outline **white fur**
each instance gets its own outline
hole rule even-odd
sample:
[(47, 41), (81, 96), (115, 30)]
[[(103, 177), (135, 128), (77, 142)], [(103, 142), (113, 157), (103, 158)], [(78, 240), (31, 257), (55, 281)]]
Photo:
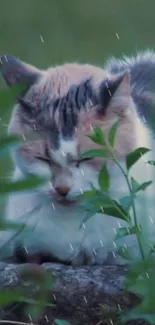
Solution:
[[(102, 263), (106, 260), (108, 252), (112, 250), (114, 262), (116, 257), (115, 252), (118, 246), (115, 242), (115, 235), (119, 227), (125, 225), (125, 222), (115, 218), (101, 214), (97, 214), (89, 220), (79, 229), (85, 214), (76, 211), (76, 206), (71, 206), (65, 207), (54, 202), (48, 194), (50, 190), (50, 180), (45, 186), (31, 193), (24, 193), (10, 196), (7, 209), (7, 215), (10, 220), (19, 221), (26, 221), (26, 224), (32, 227), (32, 233), (27, 234), (21, 233), (19, 238), (26, 247), (28, 251), (43, 249), (50, 251), (56, 256), (62, 260), (70, 260), (74, 263), (81, 263), (83, 260), (83, 251), (87, 256), (90, 263)], [(68, 197), (73, 197), (81, 192), (90, 188), (90, 181), (98, 187), (97, 177), (97, 173), (91, 168), (82, 163), (81, 168), (72, 167), (72, 172), (74, 176), (73, 185)], [(111, 188), (111, 192), (115, 197), (119, 197), (123, 194), (127, 193), (127, 189), (126, 184), (118, 168), (114, 165), (110, 171), (112, 179)], [(139, 174), (142, 181), (149, 179), (146, 175), (147, 168), (142, 159), (133, 170), (133, 174), (136, 179)], [(130, 236), (123, 239), (123, 243), (128, 246), (135, 247), (137, 242)], [(18, 179), (24, 177), (19, 168), (16, 167), (13, 178)], [(29, 212), (38, 206), (40, 208), (31, 215), (25, 217), (25, 213)], [(46, 170), (48, 175), (48, 167), (44, 165), (42, 172)], [(38, 166), (36, 171), (40, 174), (41, 170)], [(141, 143), (141, 146), (145, 144)]]
[(62, 165), (66, 165), (66, 158), (68, 153), (71, 153), (73, 157), (77, 155), (77, 146), (76, 141), (70, 140), (66, 141), (62, 139), (61, 138), (59, 149), (52, 151), (52, 156), (54, 160), (58, 163)]
[[(14, 172), (13, 179), (16, 180), (21, 178), (26, 173), (32, 173), (49, 176), (49, 181), (43, 186), (32, 192), (26, 192), (10, 196), (8, 203), (6, 215), (9, 220), (16, 221), (23, 221), (32, 228), (32, 232), (26, 233), (22, 233), (17, 237), (26, 247), (28, 251), (34, 250), (38, 251), (42, 249), (50, 252), (63, 261), (69, 260), (73, 263), (82, 263), (86, 254), (89, 264), (96, 263), (101, 264), (107, 259), (109, 251), (113, 253), (111, 260), (118, 263), (118, 259), (115, 254), (118, 244), (115, 240), (115, 235), (119, 227), (128, 225), (123, 221), (107, 215), (97, 214), (92, 217), (80, 228), (85, 214), (78, 211), (75, 205), (69, 206), (63, 206), (52, 200), (52, 190), (50, 176), (51, 172), (48, 166), (44, 163), (27, 164), (20, 156), (16, 155), (15, 161), (17, 166)], [(98, 185), (98, 173), (92, 168), (84, 163), (82, 163), (79, 169), (74, 166), (68, 167), (71, 174), (73, 175), (72, 180), (72, 187), (67, 197), (72, 198), (83, 191), (90, 189), (90, 183), (97, 187)], [(128, 195), (128, 189), (124, 178), (117, 165), (109, 165), (109, 170), (111, 177), (111, 195), (117, 198)], [(152, 179), (154, 170), (152, 166), (147, 166), (145, 161), (142, 157), (137, 164), (132, 168), (131, 173), (137, 181), (142, 182)], [(137, 146), (143, 146), (147, 147), (154, 146), (151, 142), (151, 137), (145, 127), (139, 124), (139, 129), (137, 123)], [(124, 244), (131, 247), (136, 255), (137, 253), (136, 247), (137, 245), (136, 238), (132, 236), (128, 236), (118, 243)], [(143, 207), (139, 204), (138, 209), (140, 217), (144, 211)], [(12, 236), (13, 232), (6, 232), (5, 240)], [(63, 143), (63, 150), (67, 153), (66, 148), (71, 148)], [(152, 153), (148, 153), (146, 159), (152, 159)], [(28, 215), (26, 214), (38, 207), (39, 209)], [(75, 150), (75, 145), (71, 143), (72, 148), (71, 153)], [(152, 221), (149, 222), (151, 230), (152, 228)], [(124, 162), (121, 162), (122, 166), (125, 166)], [(152, 213), (152, 220), (154, 219)]]

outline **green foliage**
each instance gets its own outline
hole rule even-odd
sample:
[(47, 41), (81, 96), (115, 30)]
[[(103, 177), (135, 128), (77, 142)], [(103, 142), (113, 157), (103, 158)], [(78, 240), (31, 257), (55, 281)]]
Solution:
[(84, 222), (90, 218), (90, 217), (96, 213), (103, 213), (108, 215), (117, 217), (118, 218), (123, 220), (128, 221), (130, 220), (130, 216), (121, 204), (115, 200), (114, 200), (108, 195), (104, 192), (103, 191), (99, 191), (96, 189), (91, 190), (93, 191), (89, 191), (79, 196), (80, 199), (81, 197), (81, 202), (79, 208), (80, 210), (84, 210), (88, 213), (83, 221)]
[(152, 181), (148, 181), (141, 184), (139, 184), (135, 181), (133, 177), (131, 177), (131, 182), (132, 190), (134, 194), (137, 193), (142, 190), (145, 191), (145, 189), (148, 189), (146, 188), (152, 184)]
[(151, 150), (147, 149), (149, 148), (145, 148), (141, 147), (143, 148), (138, 148), (133, 151), (134, 152), (129, 153), (126, 157), (126, 164), (128, 171), (142, 156), (143, 155)]
[(110, 183), (110, 179), (106, 164), (104, 164), (100, 171), (99, 176), (99, 184), (102, 190), (106, 192), (109, 190)]
[(0, 154), (6, 152), (8, 152), (8, 150), (13, 148), (13, 147), (18, 145), (21, 141), (20, 140), (17, 136), (1, 136), (0, 141)]
[(18, 181), (4, 182), (0, 182), (0, 195), (5, 195), (9, 193), (13, 193), (21, 191), (30, 190), (37, 187), (45, 182), (45, 179), (43, 178), (33, 176), (29, 176), (26, 178)]
[(94, 150), (90, 150), (80, 154), (80, 158), (86, 158), (101, 157), (107, 157), (107, 152), (103, 150), (95, 149)]
[(69, 323), (67, 321), (58, 319), (55, 319), (55, 324), (58, 325), (69, 325)]
[(151, 160), (152, 161), (148, 161), (147, 163), (153, 166), (155, 166), (155, 161)]
[(137, 226), (129, 227), (125, 227), (119, 228), (116, 235), (116, 239), (123, 237), (128, 235), (135, 234), (141, 231), (141, 228), (140, 227), (136, 225)]
[(109, 132), (108, 139), (108, 140), (112, 147), (114, 147), (114, 144), (117, 130), (119, 126), (119, 121), (118, 121), (114, 123)]
[[(31, 270), (26, 270), (20, 275), (25, 276), (26, 280), (28, 280), (39, 286), (40, 290), (40, 294), (34, 299), (30, 299), (26, 289), (18, 287), (18, 288), (3, 289), (2, 287), (0, 290), (0, 307), (6, 306), (13, 302), (25, 302), (27, 307), (25, 311), (31, 314), (33, 319), (38, 319), (46, 306), (50, 306), (53, 307), (53, 304), (48, 304), (48, 298), (47, 294), (49, 289), (53, 288), (54, 279), (50, 277), (45, 273), (41, 273), (41, 268), (37, 271)], [(16, 181), (12, 181), (0, 180), (0, 199), (5, 198), (8, 194), (17, 192), (21, 192), (31, 190), (37, 187), (42, 185), (47, 179), (34, 176), (27, 176), (27, 178)], [(18, 85), (18, 87), (1, 91), (0, 94), (0, 106), (3, 107), (8, 108), (13, 105), (16, 99), (23, 90), (25, 86)], [(9, 152), (13, 148), (20, 145), (23, 142), (18, 137), (14, 135), (6, 136), (2, 135), (0, 139), (0, 158), (5, 154)], [(16, 235), (21, 231), (25, 230), (26, 231), (30, 230), (29, 227), (21, 222), (7, 221), (4, 217), (0, 216), (0, 232), (8, 230), (14, 230), (14, 234), (11, 239), (12, 241)], [(0, 256), (2, 259), (6, 252), (10, 242), (8, 242), (0, 248)], [(33, 212), (31, 210), (31, 215)], [(37, 209), (38, 207), (34, 208)]]
[(99, 145), (105, 145), (106, 143), (104, 135), (101, 129), (97, 126), (95, 127), (94, 128), (93, 132), (92, 132), (86, 135), (93, 141), (93, 142)]
[[(129, 176), (130, 168), (150, 149), (144, 148), (139, 148), (130, 153), (126, 157), (126, 170), (122, 168), (117, 159), (113, 150), (117, 131), (119, 124), (115, 123), (109, 132), (107, 144), (103, 131), (98, 127), (94, 127), (94, 132), (87, 135), (92, 141), (101, 146), (101, 149), (90, 150), (82, 154), (81, 157), (98, 157), (103, 158), (104, 162), (98, 177), (99, 189), (92, 186), (92, 189), (83, 193), (79, 198), (81, 202), (79, 209), (86, 210), (86, 215), (83, 222), (87, 222), (94, 214), (98, 212), (121, 219), (127, 222), (127, 226), (118, 229), (116, 236), (116, 240), (126, 236), (133, 235), (137, 236), (137, 244), (139, 248), (140, 259), (136, 260), (133, 258), (132, 253), (127, 247), (118, 247), (117, 252), (124, 260), (132, 262), (131, 266), (124, 284), (125, 290), (132, 291), (142, 296), (141, 302), (134, 308), (127, 312), (115, 312), (107, 309), (107, 315), (111, 315), (110, 318), (115, 320), (117, 325), (117, 320), (119, 319), (118, 323), (133, 319), (142, 318), (148, 321), (152, 324), (155, 324), (155, 313), (154, 309), (155, 291), (154, 282), (155, 284), (155, 262), (153, 258), (155, 251), (154, 246), (150, 247), (149, 254), (145, 255), (143, 248), (143, 231), (141, 226), (138, 222), (135, 205), (139, 192), (144, 191), (152, 184), (151, 180), (139, 184), (135, 179)], [(32, 300), (23, 288), (9, 289), (4, 291), (1, 287), (0, 294), (0, 306), (4, 306), (8, 305), (12, 302), (26, 302), (26, 307), (25, 312), (31, 314), (32, 319), (38, 320), (46, 306), (54, 307), (54, 305), (48, 303), (48, 290), (54, 288), (54, 278), (49, 277), (47, 274), (42, 273), (41, 268), (35, 269), (23, 269), (21, 276), (39, 286), (40, 290), (38, 295)], [(108, 159), (112, 160), (120, 169), (127, 183), (129, 194), (119, 199), (119, 201), (112, 198), (109, 193), (110, 185), (110, 177), (107, 166)], [(39, 186), (46, 180), (44, 179), (32, 176), (28, 176), (27, 178), (16, 181), (0, 181), (0, 199), (11, 193), (27, 191)], [(3, 155), (15, 146), (19, 146), (22, 141), (15, 136), (3, 136), (0, 140), (0, 155)], [(1, 217), (0, 220), (0, 231), (4, 231), (11, 228), (17, 232), (27, 225), (10, 222)], [(17, 88), (16, 91), (7, 96), (6, 100), (6, 92), (0, 95), (0, 100), (6, 105), (11, 105), (11, 101), (14, 100), (18, 93)], [(69, 325), (65, 320), (56, 319), (54, 324), (61, 325)], [(148, 161), (148, 163), (155, 167), (155, 161)]]
[[(129, 311), (120, 312), (118, 316), (116, 311), (110, 312), (108, 311), (109, 318), (114, 319), (119, 324), (134, 319), (144, 319), (152, 324), (155, 324), (155, 311), (154, 307), (155, 295), (155, 261), (152, 254), (154, 254), (155, 250), (154, 246), (150, 247), (149, 254), (145, 254), (144, 247), (144, 242), (143, 229), (139, 223), (135, 203), (138, 198), (139, 192), (144, 191), (153, 183), (151, 179), (140, 184), (132, 177), (129, 176), (129, 172), (132, 166), (136, 164), (139, 159), (151, 150), (144, 148), (137, 148), (126, 156), (126, 169), (123, 169), (116, 157), (114, 151), (114, 147), (115, 139), (119, 123), (115, 123), (109, 131), (108, 140), (111, 147), (106, 143), (103, 131), (98, 128), (88, 136), (96, 143), (102, 145), (101, 149), (94, 149), (89, 152), (83, 153), (83, 156), (102, 157), (104, 161), (100, 171), (98, 181), (100, 189), (92, 187), (92, 190), (86, 192), (81, 195), (81, 207), (87, 212), (84, 221), (85, 222), (97, 212), (119, 218), (126, 221), (128, 225), (118, 229), (115, 239), (117, 240), (126, 236), (135, 235), (137, 238), (137, 244), (139, 248), (139, 258), (135, 259), (129, 248), (123, 246), (117, 249), (117, 253), (126, 261), (132, 262), (124, 284), (124, 289), (134, 292), (142, 297), (141, 302)], [(123, 175), (127, 184), (129, 194), (121, 198), (117, 201), (110, 197), (109, 191), (110, 185), (110, 178), (107, 167), (107, 163), (108, 159), (113, 160), (113, 162), (117, 164)], [(148, 161), (147, 163), (155, 167), (155, 161)], [(104, 316), (105, 314), (105, 307), (104, 309)]]

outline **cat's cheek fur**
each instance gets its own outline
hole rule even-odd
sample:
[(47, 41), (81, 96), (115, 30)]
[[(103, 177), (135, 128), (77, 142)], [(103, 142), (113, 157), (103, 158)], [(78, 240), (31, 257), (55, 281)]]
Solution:
[(71, 170), (73, 177), (73, 183), (69, 193), (68, 196), (71, 197), (78, 194), (82, 194), (84, 191), (92, 189), (91, 188), (91, 184), (98, 188), (98, 171), (94, 168), (90, 167), (89, 165), (85, 163), (81, 163), (79, 167), (72, 167)]
[[(129, 225), (125, 222), (113, 217), (100, 214), (96, 214), (87, 221), (84, 226), (81, 224), (86, 214), (77, 212), (76, 206), (72, 206), (64, 207), (57, 204), (53, 205), (52, 199), (49, 201), (46, 196), (33, 192), (14, 195), (10, 196), (6, 214), (11, 221), (25, 221), (28, 226), (32, 227), (32, 231), (27, 236), (26, 232), (19, 235), (17, 243), (19, 243), (26, 247), (26, 251), (38, 254), (42, 251), (48, 252), (57, 257), (61, 262), (69, 261), (74, 265), (87, 264), (91, 265), (95, 264), (112, 263), (123, 263), (123, 260), (117, 256), (116, 251), (118, 247), (124, 245), (132, 251), (135, 257), (138, 255), (136, 236), (128, 236), (124, 237), (117, 242), (115, 236), (119, 227), (125, 227)], [(112, 179), (111, 190), (115, 192), (116, 197), (121, 197), (121, 191), (124, 195), (128, 195), (127, 188), (123, 176), (118, 169), (110, 169)], [(90, 168), (83, 165), (84, 176), (79, 181), (79, 176), (80, 170), (77, 169), (76, 180), (80, 182), (75, 184), (76, 191), (79, 186), (89, 189), (89, 181), (97, 182), (97, 176), (94, 171), (94, 179), (90, 178)], [(133, 169), (131, 174), (139, 181), (144, 174), (147, 181), (152, 174), (147, 174), (146, 170), (146, 166), (142, 158)], [(138, 207), (138, 214), (141, 218), (144, 207), (140, 204)], [(19, 176), (17, 169), (15, 170), (15, 179)], [(32, 215), (28, 213), (36, 209)], [(149, 222), (151, 230), (153, 228), (151, 222)], [(152, 158), (149, 154), (147, 160)], [(148, 212), (152, 215), (150, 208)], [(147, 170), (150, 173), (149, 167)]]
[(35, 158), (30, 158), (20, 152), (20, 150), (13, 150), (12, 152), (12, 156), (14, 163), (16, 167), (14, 172), (13, 175), (13, 179), (15, 180), (20, 179), (26, 176), (27, 175), (32, 175), (45, 178), (48, 181), (45, 183), (39, 188), (37, 189), (46, 190), (51, 190), (51, 186), (50, 184), (52, 175), (52, 171), (48, 163), (41, 161)]

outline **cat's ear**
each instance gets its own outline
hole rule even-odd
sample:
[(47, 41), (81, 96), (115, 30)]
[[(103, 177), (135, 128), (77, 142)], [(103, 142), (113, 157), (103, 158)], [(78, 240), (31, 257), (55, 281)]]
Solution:
[(127, 71), (123, 73), (116, 75), (117, 76), (107, 78), (106, 80), (101, 83), (100, 90), (100, 103), (101, 107), (100, 112), (114, 113), (119, 115), (121, 114), (125, 114), (130, 106), (131, 96), (130, 75), (130, 73), (131, 72)]
[(5, 55), (0, 57), (0, 71), (2, 74), (8, 86), (14, 86), (21, 83), (23, 84), (25, 83), (27, 87), (31, 86), (39, 76), (41, 73), (42, 72), (38, 69), (32, 66), (21, 61), (15, 57)]

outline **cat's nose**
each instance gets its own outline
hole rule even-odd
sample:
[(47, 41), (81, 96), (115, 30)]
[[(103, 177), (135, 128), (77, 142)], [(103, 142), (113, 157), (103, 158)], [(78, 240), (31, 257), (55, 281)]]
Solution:
[(62, 196), (66, 196), (70, 190), (70, 188), (66, 186), (67, 187), (63, 186), (65, 187), (55, 187), (55, 191), (60, 195)]

